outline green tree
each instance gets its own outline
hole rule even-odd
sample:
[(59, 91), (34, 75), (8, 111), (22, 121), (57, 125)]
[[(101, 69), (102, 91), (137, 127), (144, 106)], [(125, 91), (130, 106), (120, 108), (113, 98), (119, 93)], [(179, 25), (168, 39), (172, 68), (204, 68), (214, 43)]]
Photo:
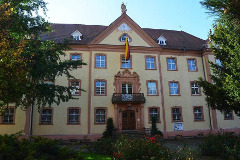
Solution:
[(54, 41), (41, 41), (40, 34), (50, 31), (50, 24), (42, 17), (38, 13), (39, 9), (46, 13), (46, 3), (42, 0), (1, 0), (0, 3), (0, 114), (9, 103), (15, 103), (16, 106), (20, 106), (25, 109), (31, 105), (37, 104), (38, 107), (50, 106), (54, 103), (58, 104), (61, 102), (65, 102), (71, 99), (75, 99), (71, 94), (71, 89), (78, 89), (74, 87), (69, 87), (52, 84), (44, 84), (45, 79), (53, 81), (60, 76), (66, 76), (66, 78), (74, 78), (71, 74), (71, 70), (75, 69), (73, 66), (86, 64), (81, 61), (62, 60), (61, 57), (65, 55), (64, 51), (70, 49), (67, 44), (67, 41), (57, 45)]
[(103, 133), (103, 138), (115, 138), (116, 134), (116, 128), (114, 126), (113, 122), (113, 118), (108, 118), (107, 121), (107, 123), (105, 131)]
[(206, 98), (208, 105), (214, 109), (217, 109), (221, 111), (229, 111), (234, 110), (237, 115), (240, 116), (240, 53), (240, 0), (205, 0), (200, 3), (208, 9), (210, 14), (217, 16), (214, 26), (214, 31), (209, 37), (211, 44), (211, 48), (214, 55), (221, 61), (221, 65), (219, 65), (209, 62), (213, 73), (211, 76), (213, 83), (210, 83), (200, 78), (200, 84), (203, 88)]

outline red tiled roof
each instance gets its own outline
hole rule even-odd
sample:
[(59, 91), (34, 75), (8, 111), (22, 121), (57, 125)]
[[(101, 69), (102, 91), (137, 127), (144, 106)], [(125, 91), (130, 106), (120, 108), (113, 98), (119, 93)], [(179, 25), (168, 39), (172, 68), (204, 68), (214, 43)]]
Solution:
[[(87, 44), (90, 42), (97, 36), (107, 28), (109, 26), (94, 25), (72, 24), (54, 24), (56, 23), (50, 25), (53, 32), (42, 34), (41, 37), (42, 40), (52, 40), (58, 43), (60, 43), (65, 39), (72, 39), (71, 34), (75, 31), (77, 30), (82, 33), (82, 40), (80, 41), (72, 41), (69, 43), (76, 44)], [(143, 29), (153, 40), (157, 42), (157, 39), (161, 36), (165, 37), (167, 39), (166, 44), (167, 45), (163, 45), (159, 46), (162, 48), (171, 49), (182, 49), (185, 47), (186, 50), (201, 50), (204, 42), (205, 41), (201, 39), (194, 36), (183, 31), (166, 30), (162, 29), (155, 29), (143, 28)]]

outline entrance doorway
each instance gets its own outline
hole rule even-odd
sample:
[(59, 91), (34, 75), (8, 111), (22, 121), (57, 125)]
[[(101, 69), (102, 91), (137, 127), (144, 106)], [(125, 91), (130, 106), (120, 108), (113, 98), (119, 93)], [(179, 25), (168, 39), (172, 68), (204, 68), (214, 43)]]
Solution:
[(135, 111), (131, 110), (125, 110), (127, 111), (123, 111), (122, 114), (122, 130), (135, 130), (136, 128), (136, 122), (135, 115)]

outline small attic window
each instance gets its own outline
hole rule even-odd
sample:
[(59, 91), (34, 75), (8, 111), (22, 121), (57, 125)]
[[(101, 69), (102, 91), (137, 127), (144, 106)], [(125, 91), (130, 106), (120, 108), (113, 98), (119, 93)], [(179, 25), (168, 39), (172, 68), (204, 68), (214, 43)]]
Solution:
[(127, 41), (126, 40), (127, 37), (129, 42), (130, 40), (130, 39), (127, 34), (122, 34), (121, 38), (120, 36), (120, 41), (123, 42)]
[(161, 45), (166, 45), (166, 41), (167, 39), (162, 36), (161, 36), (156, 40), (158, 40), (158, 44)]
[(71, 34), (71, 35), (73, 38), (73, 40), (80, 41), (82, 36), (82, 35), (77, 29), (76, 31)]

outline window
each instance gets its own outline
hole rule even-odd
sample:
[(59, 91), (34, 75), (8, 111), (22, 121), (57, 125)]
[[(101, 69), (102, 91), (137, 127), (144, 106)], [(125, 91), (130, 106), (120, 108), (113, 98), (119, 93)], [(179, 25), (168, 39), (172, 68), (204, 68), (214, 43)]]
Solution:
[(177, 58), (167, 58), (167, 66), (169, 71), (176, 71), (177, 70), (176, 59)]
[(188, 63), (188, 71), (197, 71), (196, 63), (196, 59), (187, 59)]
[(121, 57), (121, 68), (129, 68), (130, 70), (131, 66), (131, 55), (130, 57), (127, 61), (124, 56), (123, 54)]
[(70, 35), (73, 37), (73, 40), (79, 40), (77, 41), (81, 40), (81, 38), (82, 34), (77, 30), (75, 31)]
[(95, 108), (95, 123), (98, 124), (105, 124), (106, 122), (107, 115), (106, 114), (106, 108)]
[(49, 109), (41, 109), (41, 115), (40, 124), (48, 124), (46, 125), (52, 124), (53, 120), (52, 118), (53, 116), (52, 117), (53, 113), (53, 109), (51, 108), (47, 108)]
[(50, 85), (54, 85), (54, 81), (45, 79), (44, 81), (43, 79), (43, 83), (46, 84)]
[(146, 64), (146, 69), (151, 70), (157, 69), (156, 68), (155, 63), (156, 65), (155, 58), (156, 57), (149, 57), (149, 56), (145, 58)]
[(199, 84), (195, 82), (191, 82), (191, 94), (192, 96), (196, 95), (200, 95), (200, 91)]
[(224, 120), (233, 120), (233, 112), (231, 111), (224, 111)]
[(154, 81), (150, 80), (152, 81), (147, 81), (148, 93), (147, 95), (158, 95), (158, 92), (157, 81)]
[(167, 40), (164, 36), (160, 36), (157, 40), (158, 40), (158, 44), (161, 45), (166, 45), (166, 40)]
[(170, 95), (180, 95), (179, 86), (179, 82), (169, 82), (170, 91)]
[(177, 121), (182, 121), (182, 115), (181, 117), (182, 112), (180, 107), (174, 107), (176, 108), (172, 108), (172, 121), (176, 122)]
[(149, 122), (151, 122), (153, 117), (155, 117), (157, 122), (160, 122), (160, 117), (159, 119), (160, 116), (159, 111), (159, 107), (150, 107), (149, 110)]
[(81, 81), (79, 80), (69, 80), (69, 86), (73, 87), (72, 91), (72, 95), (76, 96), (80, 96), (81, 94), (80, 88), (81, 84)]
[(123, 84), (122, 85), (122, 94), (132, 94), (133, 93), (132, 88), (132, 84), (128, 83), (130, 84), (125, 83)]
[(14, 124), (15, 112), (15, 108), (11, 107), (10, 106), (7, 110), (6, 108), (6, 111), (4, 115), (2, 117), (2, 124)]
[(218, 66), (222, 66), (221, 61), (218, 59), (216, 59), (216, 63)]
[(104, 55), (96, 55), (95, 60), (95, 68), (106, 68), (106, 56)]
[(107, 95), (106, 92), (106, 80), (95, 80), (95, 95)]
[[(70, 55), (70, 59), (73, 61), (82, 60), (82, 54), (78, 53), (71, 53)], [(81, 68), (82, 66), (83, 65), (80, 65), (76, 66), (71, 66), (77, 68)]]
[(194, 116), (194, 121), (203, 121), (204, 120), (203, 113), (203, 107), (201, 106), (196, 106), (193, 108)]
[(122, 42), (126, 42), (126, 39), (127, 37), (129, 42), (130, 40), (130, 39), (128, 35), (127, 34), (123, 34), (120, 38), (121, 43)]
[(77, 108), (68, 108), (68, 124), (80, 124), (80, 108), (79, 108), (75, 107)]

